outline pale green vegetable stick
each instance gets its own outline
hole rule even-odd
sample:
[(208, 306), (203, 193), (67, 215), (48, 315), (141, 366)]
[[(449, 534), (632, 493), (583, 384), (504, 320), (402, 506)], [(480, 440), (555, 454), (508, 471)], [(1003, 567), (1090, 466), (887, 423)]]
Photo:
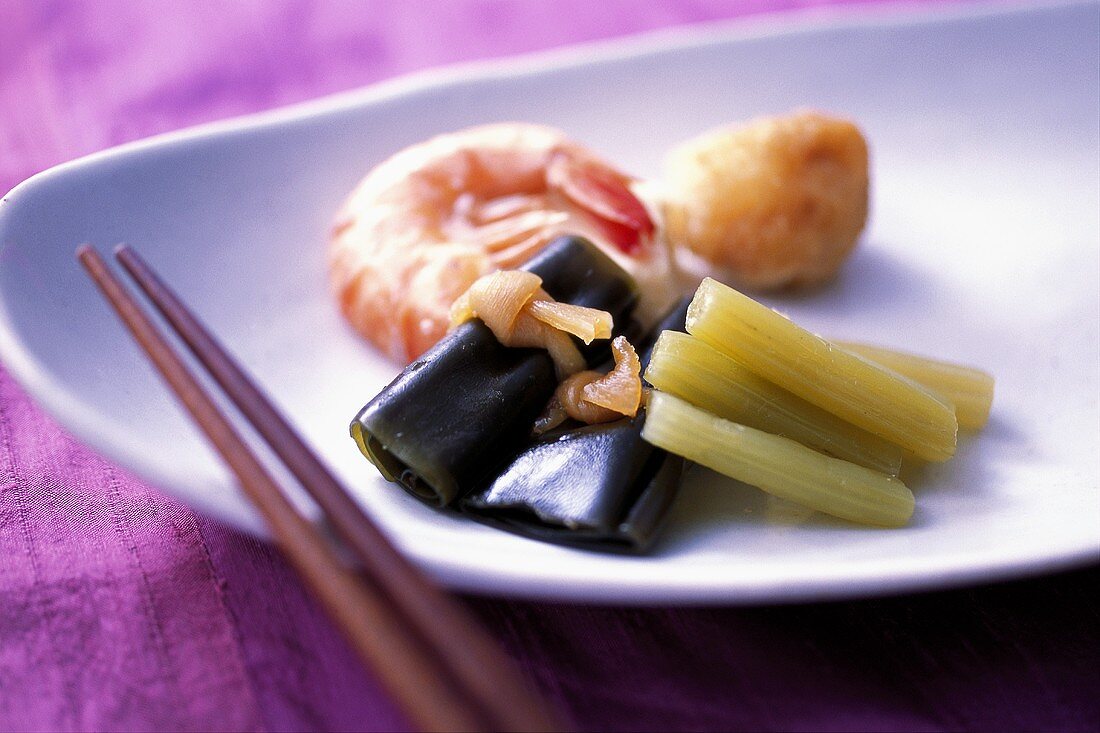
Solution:
[(642, 437), (652, 444), (735, 479), (758, 487), (771, 494), (850, 521), (886, 527), (905, 525), (913, 513), (915, 502), (912, 493), (898, 478), (884, 475), (861, 466), (822, 454), (794, 441), (722, 419), (671, 395), (653, 391), (650, 395)]
[(987, 423), (991, 408), (994, 390), (994, 378), (986, 372), (976, 368), (960, 365), (884, 348), (851, 342), (833, 342), (841, 347), (888, 368), (917, 382), (945, 398), (954, 405), (959, 427), (971, 430), (979, 430)]
[(657, 340), (644, 378), (660, 391), (675, 395), (722, 418), (795, 440), (809, 447), (890, 475), (898, 475), (903, 455), (901, 448), (811, 404), (752, 372), (694, 336), (680, 332), (665, 331)]
[(687, 331), (767, 379), (802, 398), (862, 428), (902, 447), (924, 460), (942, 461), (951, 457), (955, 451), (957, 424), (953, 407), (913, 381), (832, 344), (798, 326), (781, 315), (709, 277), (700, 284), (687, 314)]

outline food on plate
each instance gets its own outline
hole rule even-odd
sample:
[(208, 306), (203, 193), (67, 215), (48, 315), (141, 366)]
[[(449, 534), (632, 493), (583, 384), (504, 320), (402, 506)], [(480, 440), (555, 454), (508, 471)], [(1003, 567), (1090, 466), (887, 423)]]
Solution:
[[(533, 426), (559, 384), (549, 352), (533, 348), (509, 348), (500, 343), (481, 319), (463, 322), (427, 353), (411, 364), (363, 408), (351, 424), (351, 432), (361, 450), (389, 480), (398, 482), (416, 497), (441, 507), (449, 504), (464, 493), (491, 480), (511, 460), (529, 438)], [(543, 290), (563, 302), (608, 311), (616, 324), (629, 324), (637, 293), (633, 280), (597, 247), (577, 237), (558, 239), (523, 267), (540, 278)], [(601, 351), (596, 342), (582, 350), (588, 364), (601, 363), (607, 356), (606, 341)]]
[(583, 402), (601, 407), (625, 416), (634, 417), (640, 405), (642, 388), (640, 377), (641, 364), (635, 349), (624, 337), (619, 336), (611, 344), (615, 362), (612, 370), (583, 386), (581, 396)]
[(724, 277), (740, 287), (758, 289), (818, 283), (833, 276), (855, 245), (867, 217), (869, 192), (868, 147), (858, 128), (851, 122), (816, 112), (804, 111), (784, 116), (762, 118), (743, 124), (710, 131), (677, 146), (667, 154), (663, 170), (664, 212), (668, 240), (674, 245), (694, 252), (708, 264), (722, 268)]
[[(643, 411), (636, 416), (593, 425), (571, 425), (534, 437), (489, 486), (466, 495), (460, 502), (461, 510), (479, 521), (536, 539), (596, 549), (643, 552), (653, 544), (679, 490), (684, 460), (641, 439), (645, 416)], [(647, 363), (655, 334), (668, 330), (683, 331), (687, 299), (674, 308), (639, 346), (641, 363)]]
[(436, 343), (447, 331), (451, 306), (477, 279), (496, 270), (515, 268), (541, 251), (556, 237), (567, 234), (587, 237), (634, 277), (641, 291), (640, 313), (658, 315), (679, 293), (669, 250), (654, 237), (654, 224), (646, 208), (631, 190), (631, 179), (556, 129), (534, 124), (500, 122), (445, 134), (402, 150), (370, 171), (345, 203), (334, 225), (330, 250), (330, 274), (344, 318), (374, 345), (395, 359), (410, 362)]
[(647, 326), (706, 273), (727, 274), (739, 285), (764, 288), (819, 282), (833, 275), (854, 245), (866, 218), (868, 190), (867, 148), (857, 128), (849, 122), (814, 112), (800, 112), (709, 133), (684, 143), (669, 153), (663, 182), (634, 180), (555, 128), (519, 122), (489, 124), (443, 134), (400, 151), (371, 170), (346, 200), (333, 226), (329, 274), (346, 321), (387, 355), (407, 363), (425, 351), (446, 333), (452, 303), (478, 279), (498, 270), (513, 269), (565, 233), (588, 238), (635, 278), (640, 294), (636, 317)]
[(853, 124), (818, 113), (803, 112), (706, 134), (670, 152), (663, 187), (633, 180), (553, 128), (517, 123), (484, 126), (443, 135), (400, 152), (370, 173), (348, 200), (334, 233), (331, 268), (345, 316), (369, 339), (395, 357), (414, 361), (355, 416), (350, 431), (360, 449), (382, 474), (421, 500), (533, 538), (592, 548), (639, 551), (651, 545), (678, 490), (686, 460), (696, 462), (798, 505), (856, 522), (886, 527), (904, 526), (914, 511), (914, 495), (898, 477), (904, 461), (946, 461), (955, 453), (958, 426), (980, 428), (989, 417), (993, 378), (979, 370), (863, 345), (829, 342), (710, 276), (658, 324), (659, 314), (706, 271), (725, 273), (740, 286), (769, 288), (818, 282), (833, 275), (854, 245), (867, 217), (867, 145)]
[(926, 461), (944, 461), (955, 453), (957, 423), (953, 406), (913, 381), (830, 343), (732, 288), (707, 277), (699, 287), (688, 313), (687, 331), (752, 371), (807, 401), (896, 444)]
[[(762, 489), (776, 497), (852, 521), (883, 526), (902, 526), (914, 511), (914, 496), (893, 472), (837, 457), (837, 446), (848, 448), (852, 443), (852, 421), (924, 459), (945, 460), (955, 451), (955, 408), (905, 377), (855, 354), (856, 349), (902, 365), (911, 372), (929, 373), (944, 384), (965, 384), (970, 391), (992, 396), (991, 378), (979, 371), (855, 344), (851, 351), (801, 329), (780, 314), (709, 278), (700, 285), (687, 310), (686, 329), (690, 335), (662, 333), (645, 376), (656, 388), (649, 396), (643, 438), (664, 449)], [(784, 387), (833, 415), (824, 421), (815, 415), (819, 411), (780, 389)]]
[(579, 427), (560, 433), (550, 433), (532, 442), (485, 489), (473, 492), (462, 499), (460, 509), (476, 520), (536, 539), (596, 549), (643, 552), (654, 544), (680, 486), (684, 460), (650, 444), (640, 437), (644, 416)]
[[(474, 318), (481, 320), (503, 346), (546, 349), (553, 360), (560, 380), (585, 369), (586, 362), (570, 336), (575, 335), (590, 344), (597, 334), (606, 339), (610, 334), (612, 322), (610, 314), (600, 310), (555, 302), (541, 287), (541, 278), (531, 272), (519, 270), (496, 271), (479, 279), (453, 304), (451, 311), (452, 328)], [(540, 318), (537, 303), (553, 308), (555, 326)]]
[(560, 383), (544, 414), (535, 426), (535, 433), (543, 433), (570, 418), (586, 424), (606, 423), (624, 417), (635, 417), (640, 406), (642, 394), (639, 358), (632, 345), (623, 336), (619, 336), (611, 343), (615, 366), (606, 373), (594, 370), (585, 370), (571, 375)]
[(954, 406), (959, 427), (968, 430), (979, 430), (987, 424), (992, 404), (995, 378), (983, 370), (874, 346), (844, 341), (834, 343), (838, 346), (912, 379), (944, 398)]
[(672, 395), (656, 391), (650, 394), (643, 438), (659, 447), (780, 497), (850, 521), (887, 527), (903, 526), (914, 511), (914, 496), (901, 480), (843, 460), (824, 455), (793, 440), (725, 420)]
[(479, 320), (462, 325), (406, 369), (364, 407), (351, 424), (351, 433), (360, 449), (387, 480), (397, 482), (416, 497), (431, 504), (446, 506), (471, 486), (477, 485), (508, 460), (510, 453), (521, 445), (528, 425), (536, 420), (557, 385), (553, 362), (545, 352), (505, 348)]
[[(359, 414), (351, 429), (360, 447), (385, 475), (431, 503), (456, 506), (480, 520), (535, 538), (593, 547), (640, 550), (649, 545), (678, 487), (681, 468), (669, 460), (691, 460), (792, 502), (851, 521), (886, 527), (904, 526), (914, 510), (913, 494), (897, 476), (903, 459), (946, 460), (954, 452), (957, 428), (954, 407), (912, 380), (800, 328), (777, 313), (708, 277), (688, 305), (650, 333), (639, 359), (623, 335), (615, 338), (615, 366), (586, 386), (616, 385), (610, 394), (583, 395), (595, 404), (635, 411), (642, 388), (633, 386), (642, 365), (653, 388), (635, 416), (593, 415), (560, 409), (563, 380), (546, 349), (505, 346), (493, 335), (495, 328), (509, 337), (512, 323), (546, 287), (546, 296), (567, 294), (535, 261), (522, 274), (502, 273), (460, 300), (461, 324), (425, 357), (409, 367)], [(577, 239), (555, 243), (542, 258), (585, 256), (590, 263), (572, 271), (589, 273), (602, 257), (597, 248)], [(582, 334), (610, 335), (621, 330), (617, 322), (579, 310), (562, 325)], [(521, 369), (490, 375), (481, 370), (482, 362), (495, 365), (509, 353), (541, 370), (536, 377)], [(589, 281), (598, 289), (629, 276), (604, 258), (604, 277)], [(620, 300), (604, 297), (594, 304), (587, 286), (574, 284), (571, 294), (589, 308)], [(548, 425), (536, 409), (548, 402), (562, 413)], [(488, 304), (490, 322), (505, 314), (492, 328), (480, 319)], [(518, 289), (489, 287), (504, 282), (523, 284)], [(474, 379), (452, 375), (473, 368)], [(618, 402), (628, 392), (629, 405)]]
[(696, 337), (684, 333), (668, 332), (660, 335), (644, 378), (657, 389), (680, 398), (730, 421), (789, 438), (821, 452), (850, 461), (889, 475), (898, 475), (904, 453), (900, 447), (800, 398), (750, 370)]

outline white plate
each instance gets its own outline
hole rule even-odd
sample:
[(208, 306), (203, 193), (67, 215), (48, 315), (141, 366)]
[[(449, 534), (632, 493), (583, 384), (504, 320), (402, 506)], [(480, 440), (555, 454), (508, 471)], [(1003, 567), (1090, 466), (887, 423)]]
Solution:
[[(762, 22), (702, 28), (422, 76), (295, 108), (161, 137), (99, 154), (44, 172), (11, 191), (0, 208), (0, 343), (5, 364), (44, 407), (81, 440), (196, 507), (259, 532), (255, 516), (72, 260), (80, 242), (134, 244), (243, 360), (405, 551), (450, 587), (501, 594), (632, 602), (755, 602), (848, 597), (1016, 576), (1096, 560), (1100, 551), (1098, 340), (1100, 313), (1098, 89), (1098, 6), (1093, 3), (938, 14), (814, 17), (776, 26)], [(816, 519), (801, 524), (770, 519), (761, 493), (696, 470), (687, 480), (663, 541), (650, 558), (603, 556), (529, 541), (427, 509), (379, 479), (346, 435), (347, 421), (396, 371), (348, 332), (332, 306), (324, 271), (325, 236), (336, 206), (365, 170), (390, 152), (434, 133), (489, 120), (524, 119), (559, 125), (635, 172), (653, 176), (668, 145), (710, 126), (804, 104), (849, 114), (861, 123), (873, 146), (874, 214), (863, 245), (837, 282), (819, 293), (770, 301), (817, 331), (912, 349), (984, 366), (999, 380), (992, 422), (981, 436), (965, 438), (955, 461), (926, 471), (913, 482), (919, 505), (910, 528), (882, 532)]]

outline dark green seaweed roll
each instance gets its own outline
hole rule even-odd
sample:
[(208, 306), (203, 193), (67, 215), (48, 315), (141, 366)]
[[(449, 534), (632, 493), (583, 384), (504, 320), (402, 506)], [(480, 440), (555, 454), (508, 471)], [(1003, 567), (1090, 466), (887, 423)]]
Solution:
[[(388, 480), (398, 482), (417, 498), (436, 506), (446, 506), (469, 491), (485, 487), (529, 441), (532, 427), (558, 385), (553, 363), (545, 349), (505, 348), (484, 324), (474, 319), (455, 329), (405, 369), (358, 413), (349, 429), (363, 453)], [(541, 276), (544, 289), (556, 300), (610, 311), (617, 325), (628, 323), (638, 294), (632, 277), (591, 243), (579, 237), (564, 237), (554, 241), (522, 268)], [(606, 352), (590, 348), (583, 353), (595, 364)]]
[[(459, 507), (479, 521), (537, 539), (593, 549), (642, 552), (649, 548), (659, 532), (668, 509), (679, 490), (684, 460), (641, 440), (644, 411), (637, 418), (555, 431), (532, 441), (490, 486), (465, 496)], [(684, 300), (655, 327), (640, 349), (643, 368), (648, 363), (656, 337), (662, 330), (683, 330), (689, 298)]]

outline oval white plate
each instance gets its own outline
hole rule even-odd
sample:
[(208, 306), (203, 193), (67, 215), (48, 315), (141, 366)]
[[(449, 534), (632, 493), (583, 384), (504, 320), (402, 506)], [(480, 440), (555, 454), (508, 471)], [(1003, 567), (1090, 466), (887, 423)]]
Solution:
[[(856, 596), (1015, 576), (1097, 559), (1100, 542), (1098, 339), (1100, 316), (1098, 208), (1098, 6), (1092, 3), (937, 15), (818, 18), (775, 28), (758, 22), (663, 34), (490, 66), (481, 65), (407, 79), (317, 103), (128, 145), (46, 171), (11, 191), (0, 208), (0, 346), (6, 366), (65, 427), (102, 453), (205, 511), (251, 530), (262, 531), (252, 512), (72, 260), (77, 243), (132, 243), (155, 265), (255, 374), (403, 549), (450, 587), (504, 594), (634, 602), (759, 602)], [(325, 234), (338, 203), (367, 168), (398, 148), (441, 131), (490, 120), (524, 119), (561, 126), (638, 174), (655, 175), (667, 146), (712, 125), (806, 105), (842, 112), (860, 121), (873, 146), (874, 214), (863, 244), (838, 281), (821, 291), (771, 302), (818, 332), (897, 346), (987, 367), (999, 380), (992, 422), (981, 436), (964, 438), (957, 459), (914, 477), (918, 508), (910, 528), (874, 531), (816, 518), (801, 522), (773, 518), (761, 493), (697, 470), (689, 475), (663, 541), (650, 558), (604, 556), (532, 542), (427, 509), (379, 479), (346, 435), (347, 420), (396, 372), (346, 329), (332, 306), (324, 271)]]

